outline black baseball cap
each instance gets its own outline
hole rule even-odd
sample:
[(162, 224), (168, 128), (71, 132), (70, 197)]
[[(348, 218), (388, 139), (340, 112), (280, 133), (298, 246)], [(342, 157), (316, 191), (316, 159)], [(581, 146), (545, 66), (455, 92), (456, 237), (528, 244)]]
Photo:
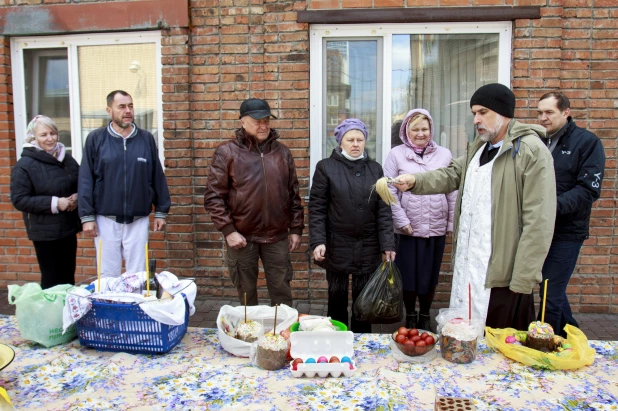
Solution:
[(271, 110), (268, 102), (262, 99), (252, 98), (243, 101), (240, 107), (240, 118), (245, 116), (249, 116), (255, 119), (262, 119), (268, 117), (272, 117), (276, 119), (278, 118), (270, 112)]

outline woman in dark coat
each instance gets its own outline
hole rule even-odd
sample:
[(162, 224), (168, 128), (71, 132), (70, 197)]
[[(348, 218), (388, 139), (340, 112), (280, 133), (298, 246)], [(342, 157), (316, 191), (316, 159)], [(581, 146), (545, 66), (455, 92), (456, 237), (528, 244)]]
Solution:
[(29, 124), (21, 158), (13, 168), (10, 186), (11, 200), (15, 208), (22, 212), (29, 239), (33, 241), (41, 273), (41, 287), (45, 289), (61, 284), (75, 284), (74, 277), (76, 263), (77, 238), (76, 234), (82, 230), (77, 211), (77, 182), (79, 171), (79, 165), (65, 150), (65, 146), (58, 141), (58, 128), (50, 118), (38, 115)]
[[(310, 243), (316, 263), (325, 269), (328, 283), (328, 316), (338, 321), (348, 324), (348, 289), (349, 275), (352, 274), (352, 298), (354, 302), (372, 274), (382, 261), (382, 256), (391, 261), (395, 258), (395, 248), (391, 210), (371, 188), (383, 174), (382, 167), (376, 162), (369, 159), (364, 151), (367, 134), (366, 126), (359, 119), (346, 119), (335, 129), (334, 134), (339, 147), (335, 148), (330, 157), (319, 162), (316, 168), (310, 193), (309, 211)], [(371, 323), (357, 321), (352, 312), (351, 329), (355, 332), (371, 332)]]

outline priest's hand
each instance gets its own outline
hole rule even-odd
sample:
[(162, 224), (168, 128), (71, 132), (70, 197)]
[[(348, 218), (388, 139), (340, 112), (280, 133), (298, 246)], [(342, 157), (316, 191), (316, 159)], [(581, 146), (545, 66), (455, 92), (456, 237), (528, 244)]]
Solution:
[(408, 191), (410, 190), (414, 187), (416, 180), (413, 174), (403, 174), (398, 176), (395, 180), (394, 186), (401, 191)]

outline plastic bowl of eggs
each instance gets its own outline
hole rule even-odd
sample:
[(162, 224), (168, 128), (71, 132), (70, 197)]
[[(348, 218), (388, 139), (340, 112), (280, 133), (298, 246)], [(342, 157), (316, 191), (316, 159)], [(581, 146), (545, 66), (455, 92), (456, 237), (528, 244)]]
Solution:
[(392, 338), (397, 348), (404, 354), (408, 356), (420, 356), (428, 353), (435, 348), (437, 340), (437, 335), (429, 331), (414, 328), (408, 329), (404, 327), (401, 327), (392, 334)]

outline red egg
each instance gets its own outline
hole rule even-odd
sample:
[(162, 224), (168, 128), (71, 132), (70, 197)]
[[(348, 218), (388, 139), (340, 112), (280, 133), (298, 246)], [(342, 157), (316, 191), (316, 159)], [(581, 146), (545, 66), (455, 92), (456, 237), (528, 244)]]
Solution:
[(329, 363), (340, 363), (340, 361), (338, 357), (334, 356), (332, 356), (329, 361)]
[(292, 364), (292, 368), (293, 370), (297, 370), (298, 363), (299, 364), (303, 363), (303, 360), (300, 358), (295, 358)]

